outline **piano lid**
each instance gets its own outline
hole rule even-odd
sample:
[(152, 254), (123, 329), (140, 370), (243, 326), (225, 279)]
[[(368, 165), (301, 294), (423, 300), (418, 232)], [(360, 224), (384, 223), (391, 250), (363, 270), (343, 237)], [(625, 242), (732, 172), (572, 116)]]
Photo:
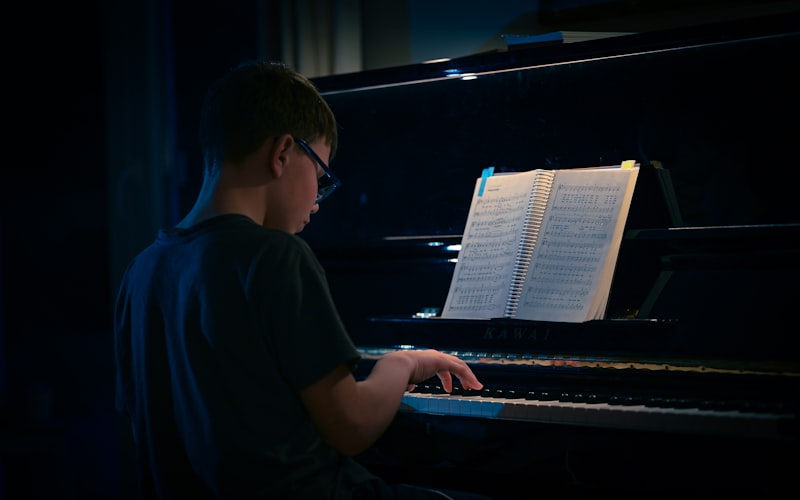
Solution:
[[(800, 218), (789, 177), (796, 144), (796, 131), (776, 118), (776, 111), (786, 116), (797, 115), (800, 83), (793, 60), (785, 56), (800, 50), (797, 16), (780, 16), (551, 46), (477, 55), (442, 63), (404, 66), (314, 79), (336, 114), (340, 125), (340, 145), (332, 164), (344, 184), (324, 205), (301, 235), (314, 246), (362, 246), (383, 242), (388, 237), (459, 236), (463, 231), (473, 186), (482, 169), (493, 164), (497, 169), (568, 168), (612, 164), (633, 158), (644, 164), (659, 160), (670, 172), (681, 213), (687, 226), (713, 226), (796, 223)], [(478, 77), (469, 81), (458, 77), (473, 72)]]

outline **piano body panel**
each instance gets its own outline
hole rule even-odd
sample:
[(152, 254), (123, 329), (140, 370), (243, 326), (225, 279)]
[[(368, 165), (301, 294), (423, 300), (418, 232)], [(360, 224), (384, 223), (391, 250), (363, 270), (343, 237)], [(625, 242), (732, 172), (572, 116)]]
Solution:
[[(798, 209), (792, 201), (793, 184), (774, 182), (774, 175), (761, 175), (766, 167), (786, 173), (794, 153), (796, 130), (776, 119), (776, 110), (790, 117), (800, 110), (795, 89), (800, 85), (794, 62), (785, 56), (800, 48), (800, 36), (796, 31), (745, 31), (738, 39), (734, 29), (703, 26), (695, 32), (720, 34), (705, 45), (688, 36), (684, 46), (665, 32), (662, 44), (650, 41), (656, 34), (629, 35), (613, 42), (609, 39), (487, 55), (478, 62), (468, 60), (396, 69), (402, 76), (380, 72), (315, 79), (340, 123), (339, 146), (332, 165), (345, 183), (302, 234), (317, 247), (369, 245), (386, 237), (460, 235), (465, 223), (474, 184), (482, 169), (493, 164), (498, 169), (567, 168), (613, 164), (630, 158), (646, 163), (656, 159), (669, 169), (687, 226), (798, 223)], [(450, 76), (477, 71), (479, 78), (467, 81)], [(790, 23), (789, 16), (767, 26)]]
[[(796, 116), (800, 110), (800, 79), (792, 56), (800, 49), (799, 15), (784, 16), (489, 54), (429, 65), (419, 65), (315, 79), (340, 121), (340, 144), (332, 165), (344, 182), (302, 233), (320, 258), (344, 323), (364, 355), (355, 376), (365, 377), (377, 357), (392, 349), (436, 348), (464, 358), (490, 390), (557, 393), (564, 402), (492, 402), (479, 408), (456, 397), (410, 395), (385, 436), (359, 459), (388, 478), (458, 487), (461, 480), (478, 490), (513, 498), (521, 483), (529, 492), (532, 484), (576, 492), (601, 487), (656, 491), (665, 488), (795, 487), (800, 403), (800, 349), (794, 312), (800, 299), (800, 215), (794, 179), (797, 126), (774, 115)], [(627, 159), (642, 161), (643, 171), (620, 248), (605, 319), (575, 325), (501, 319), (448, 321), (435, 315), (446, 299), (476, 178), (490, 164), (500, 171), (611, 165)], [(614, 405), (592, 408), (566, 400), (574, 395), (613, 397)], [(659, 164), (669, 171), (674, 199), (664, 195), (654, 169)], [(474, 71), (479, 78), (468, 81), (446, 76)]]
[[(742, 376), (735, 381), (724, 375), (667, 373), (663, 371), (634, 373), (623, 368), (608, 370), (563, 368), (565, 356), (539, 356), (555, 365), (536, 370), (513, 368), (506, 364), (470, 363), (488, 387), (534, 389), (538, 392), (627, 395), (633, 398), (672, 398), (676, 400), (729, 402), (735, 409), (743, 401), (772, 405), (769, 411), (756, 412), (701, 410), (686, 408), (599, 405), (600, 410), (592, 410), (591, 405), (544, 400), (537, 411), (513, 410), (509, 405), (519, 405), (519, 400), (488, 399), (490, 408), (483, 410), (457, 408), (445, 401), (453, 396), (429, 396), (440, 399), (435, 407), (415, 411), (422, 406), (419, 399), (414, 404), (407, 393), (400, 412), (387, 431), (372, 448), (358, 458), (365, 466), (391, 480), (406, 481), (412, 480), (442, 487), (466, 487), (502, 498), (529, 498), (525, 492), (558, 490), (561, 496), (583, 495), (598, 489), (610, 488), (635, 495), (668, 491), (755, 489), (763, 493), (797, 486), (795, 477), (800, 461), (797, 456), (798, 415), (796, 406), (782, 406), (797, 398), (798, 384), (777, 374), (758, 377)], [(359, 368), (368, 374), (370, 359)]]
[(642, 493), (655, 494), (685, 491), (732, 491), (746, 489), (764, 494), (781, 492), (796, 485), (796, 444), (779, 441), (622, 429), (601, 429), (590, 427), (444, 416), (427, 414), (402, 414), (375, 446), (359, 458), (372, 469), (391, 480), (402, 482), (412, 479), (433, 485), (467, 488), (505, 498), (530, 498), (531, 494), (558, 491), (560, 496), (570, 498), (596, 493), (597, 489), (609, 489), (639, 498)]

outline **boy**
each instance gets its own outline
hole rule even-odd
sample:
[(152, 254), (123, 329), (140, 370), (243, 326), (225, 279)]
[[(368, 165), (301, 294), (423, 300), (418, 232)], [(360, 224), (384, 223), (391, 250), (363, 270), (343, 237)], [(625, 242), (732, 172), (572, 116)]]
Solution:
[(464, 361), (434, 350), (389, 353), (377, 361), (367, 379), (358, 382), (351, 372), (359, 356), (336, 311), (321, 267), (308, 245), (297, 236), (340, 182), (327, 164), (337, 147), (336, 121), (330, 108), (309, 80), (280, 63), (248, 62), (233, 69), (209, 88), (200, 120), (200, 143), (204, 157), (203, 183), (192, 210), (173, 228), (160, 231), (154, 242), (133, 259), (123, 277), (114, 313), (118, 411), (131, 419), (141, 493), (146, 498), (444, 498), (440, 492), (403, 485), (388, 485), (351, 458), (371, 446), (390, 425), (406, 389), (437, 374), (448, 391), (454, 374), (465, 388), (481, 389), (482, 385)]

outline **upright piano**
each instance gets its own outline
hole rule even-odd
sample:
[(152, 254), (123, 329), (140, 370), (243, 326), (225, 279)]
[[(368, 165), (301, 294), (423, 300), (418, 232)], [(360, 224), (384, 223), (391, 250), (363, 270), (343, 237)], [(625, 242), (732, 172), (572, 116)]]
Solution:
[[(389, 479), (471, 489), (509, 498), (540, 488), (579, 493), (601, 487), (653, 492), (671, 488), (792, 488), (797, 482), (800, 357), (797, 311), (800, 285), (800, 225), (795, 150), (798, 145), (800, 24), (796, 15), (783, 15), (570, 43), (496, 51), (452, 60), (325, 77), (314, 80), (338, 117), (341, 141), (332, 164), (344, 184), (324, 205), (304, 234), (324, 265), (342, 317), (364, 356), (356, 374), (363, 377), (380, 354), (399, 349), (437, 348), (465, 359), (485, 385), (484, 390), (443, 392), (435, 378), (406, 393), (401, 410), (384, 437), (358, 459)], [(441, 318), (476, 178), (488, 165), (504, 171), (612, 165), (633, 158), (642, 166), (615, 271), (606, 318), (582, 323), (554, 323), (500, 319), (457, 320)]]

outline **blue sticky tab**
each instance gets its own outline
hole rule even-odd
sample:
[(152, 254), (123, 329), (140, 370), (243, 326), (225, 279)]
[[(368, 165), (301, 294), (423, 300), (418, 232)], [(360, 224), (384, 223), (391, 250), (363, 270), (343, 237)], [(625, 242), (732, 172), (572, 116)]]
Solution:
[(485, 186), (487, 178), (493, 175), (494, 167), (487, 167), (487, 168), (483, 169), (481, 177), (481, 181), (478, 192), (478, 197), (482, 196)]

